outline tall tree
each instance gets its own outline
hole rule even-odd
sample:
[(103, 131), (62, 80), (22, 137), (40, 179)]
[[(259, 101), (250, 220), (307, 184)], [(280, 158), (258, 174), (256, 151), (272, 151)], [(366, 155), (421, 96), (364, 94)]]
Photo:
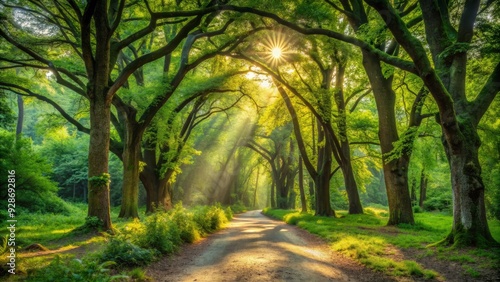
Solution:
[[(409, 30), (396, 9), (387, 0), (366, 0), (366, 2), (378, 11), (395, 38), (413, 60), (419, 75), (432, 95), (439, 109), (439, 120), (443, 135), (443, 142), (450, 166), (453, 195), (453, 228), (444, 242), (458, 246), (485, 245), (495, 241), (490, 233), (486, 216), (484, 197), (484, 187), (478, 155), (478, 151), (481, 143), (477, 131), (477, 126), (500, 89), (500, 61), (496, 63), (483, 87), (471, 96), (466, 90), (466, 71), (471, 47), (473, 40), (475, 24), (481, 4), (479, 0), (466, 0), (458, 11), (452, 13), (459, 13), (461, 19), (452, 19), (451, 12), (452, 6), (443, 1), (419, 1), (425, 26), (425, 34), (430, 53), (430, 59), (422, 42)], [(495, 4), (488, 0), (483, 9)]]
[[(109, 192), (108, 151), (110, 143), (110, 124), (112, 103), (120, 105), (120, 101), (115, 94), (122, 86), (126, 85), (128, 77), (141, 67), (174, 51), (181, 42), (202, 22), (203, 16), (213, 12), (214, 0), (205, 6), (199, 6), (200, 10), (186, 11), (181, 10), (160, 12), (153, 11), (147, 2), (144, 4), (135, 2), (127, 6), (123, 0), (99, 1), (95, 0), (82, 4), (72, 1), (61, 3), (57, 1), (28, 1), (25, 6), (20, 5), (15, 1), (2, 1), (5, 17), (4, 24), (0, 31), (0, 36), (21, 52), (22, 56), (2, 57), (2, 61), (12, 65), (52, 71), (57, 82), (89, 100), (90, 114), (89, 179), (89, 203), (88, 216), (97, 216), (103, 223), (104, 229), (111, 230), (111, 221), (109, 213)], [(131, 61), (117, 73), (113, 71), (122, 50), (134, 44), (157, 30), (161, 25), (184, 23), (169, 42)], [(139, 29), (128, 26), (127, 21), (137, 22), (136, 12), (147, 14), (146, 25)], [(124, 150), (124, 168), (128, 169), (134, 166), (130, 161), (138, 163), (137, 155), (128, 150)], [(136, 207), (130, 199), (124, 206), (123, 216), (137, 216)], [(127, 141), (140, 139), (134, 144), (139, 144), (141, 138), (129, 134), (125, 136)], [(125, 190), (125, 199), (136, 197), (134, 191)], [(45, 48), (46, 44), (50, 44), (59, 42), (56, 48)], [(135, 176), (123, 183), (137, 182)], [(18, 24), (21, 20), (30, 24)], [(122, 40), (120, 34), (127, 34)], [(123, 19), (124, 15), (131, 18)], [(128, 114), (135, 116), (133, 111)]]

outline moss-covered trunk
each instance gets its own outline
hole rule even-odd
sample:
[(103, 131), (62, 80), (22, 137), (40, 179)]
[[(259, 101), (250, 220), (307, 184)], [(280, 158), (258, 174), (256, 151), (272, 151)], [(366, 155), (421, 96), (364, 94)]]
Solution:
[(385, 78), (382, 72), (379, 60), (373, 55), (366, 51), (363, 51), (363, 64), (371, 85), (375, 98), (378, 113), (379, 123), (379, 138), (381, 146), (381, 151), (384, 157), (383, 168), (389, 207), (389, 216), (388, 225), (396, 225), (402, 223), (414, 224), (414, 220), (408, 183), (408, 170), (409, 158), (407, 155), (399, 156), (389, 162), (385, 156), (393, 151), (393, 143), (399, 140), (397, 129), (395, 111), (395, 94), (391, 86), (391, 78)]
[(110, 198), (109, 181), (110, 177), (108, 173), (110, 126), (110, 103), (102, 93), (105, 90), (101, 89), (100, 95), (93, 95), (94, 99), (90, 99), (90, 123), (91, 127), (90, 132), (89, 155), (88, 161), (89, 163), (89, 169), (88, 174), (89, 178), (88, 187), (88, 217), (98, 217), (102, 222), (102, 226), (104, 230), (112, 230), (110, 214)]
[(332, 150), (330, 142), (326, 138), (324, 130), (320, 127), (318, 130), (318, 144), (323, 143), (323, 146), (318, 146), (318, 155), (317, 174), (315, 178), (316, 198), (316, 204), (315, 215), (322, 216), (335, 216), (335, 213), (331, 206), (330, 199), (330, 178), (332, 162)]
[(124, 149), (122, 157), (123, 161), (123, 175), (122, 194), (121, 209), (119, 215), (120, 218), (138, 218), (138, 206), (139, 184), (139, 169), (140, 153), (140, 138), (138, 141), (135, 137), (133, 130), (130, 125), (127, 125), (127, 131)]
[(484, 192), (485, 188), (481, 176), (481, 169), (478, 157), (478, 152), (480, 145), (480, 139), (473, 124), (465, 117), (460, 124), (462, 135), (454, 137), (460, 139), (461, 145), (459, 149), (451, 150), (445, 141), (444, 143), (446, 154), (449, 162), (451, 175), (451, 180), (453, 192), (453, 221), (452, 230), (445, 240), (448, 244), (452, 244), (456, 246), (476, 246), (487, 247), (490, 242), (495, 242), (488, 227), (484, 201)]

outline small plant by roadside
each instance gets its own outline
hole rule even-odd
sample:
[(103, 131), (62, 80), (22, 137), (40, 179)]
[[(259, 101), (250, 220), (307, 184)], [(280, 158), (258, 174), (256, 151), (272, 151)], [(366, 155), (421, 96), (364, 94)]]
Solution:
[(75, 259), (71, 260), (68, 262), (63, 262), (61, 258), (58, 255), (47, 267), (43, 268), (28, 276), (27, 281), (38, 282), (51, 282), (55, 281), (62, 282), (80, 282), (78, 281), (87, 282), (103, 282), (112, 281), (121, 278), (129, 278), (124, 275), (109, 275), (110, 267), (114, 265), (114, 262), (107, 262), (101, 263), (96, 260), (88, 259), (83, 260)]
[(152, 262), (159, 254), (157, 250), (151, 249), (145, 249), (138, 246), (127, 240), (122, 237), (118, 238), (112, 238), (102, 253), (99, 258), (100, 262), (104, 263), (108, 261), (112, 261), (119, 266), (141, 266), (146, 265)]

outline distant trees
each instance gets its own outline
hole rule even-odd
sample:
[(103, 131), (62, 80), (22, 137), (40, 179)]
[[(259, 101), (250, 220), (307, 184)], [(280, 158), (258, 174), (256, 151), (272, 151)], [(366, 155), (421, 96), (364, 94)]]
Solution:
[[(54, 1), (47, 2), (31, 1), (24, 6), (14, 1), (6, 1), (2, 2), (4, 24), (0, 30), (0, 35), (14, 52), (1, 58), (5, 70), (21, 67), (51, 72), (59, 84), (88, 99), (89, 103), (90, 122), (89, 169), (89, 206), (88, 215), (98, 217), (102, 222), (105, 230), (111, 229), (111, 220), (109, 216), (109, 192), (108, 151), (110, 147), (110, 122), (113, 117), (111, 110), (112, 104), (121, 109), (130, 122), (124, 141), (125, 148), (123, 157), (125, 173), (122, 210), (121, 217), (137, 217), (137, 196), (140, 138), (148, 124), (175, 89), (187, 71), (204, 59), (201, 59), (188, 67), (188, 56), (190, 49), (196, 38), (213, 36), (221, 33), (228, 25), (221, 25), (221, 31), (203, 33), (198, 27), (203, 23), (205, 29), (215, 16), (213, 8), (216, 3), (212, 1), (203, 6), (195, 7), (188, 5), (175, 7), (174, 11), (156, 12), (149, 6), (149, 2), (126, 5), (124, 1), (93, 1), (82, 4), (72, 1), (61, 3)], [(184, 44), (183, 54), (177, 72), (167, 83), (168, 90), (159, 95), (145, 112), (140, 123), (135, 120), (136, 110), (127, 106), (116, 94), (119, 89), (127, 85), (127, 79), (143, 66), (170, 54), (188, 37)], [(149, 35), (159, 32), (158, 28), (169, 24), (177, 26), (168, 41), (132, 60), (118, 60), (124, 50), (128, 48), (137, 49)], [(18, 90), (23, 84), (9, 83), (3, 86)], [(127, 22), (143, 23), (141, 28), (133, 27)], [(120, 71), (115, 71), (115, 65), (119, 61), (121, 66)], [(212, 17), (203, 18), (212, 12)]]

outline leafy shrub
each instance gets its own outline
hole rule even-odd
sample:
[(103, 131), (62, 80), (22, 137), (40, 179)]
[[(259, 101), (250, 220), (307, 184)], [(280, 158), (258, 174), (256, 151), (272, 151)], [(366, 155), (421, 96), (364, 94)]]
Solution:
[(452, 205), (450, 196), (445, 194), (446, 195), (435, 196), (437, 197), (428, 198), (424, 203), (424, 209), (427, 211), (447, 211), (451, 209)]
[(164, 254), (175, 252), (177, 246), (181, 244), (182, 240), (180, 235), (180, 231), (176, 223), (171, 220), (166, 212), (159, 211), (146, 218), (143, 231), (138, 236), (137, 244), (144, 248), (155, 249)]
[(221, 228), (224, 224), (228, 222), (228, 220), (224, 211), (220, 205), (216, 205), (214, 206), (200, 206), (195, 209), (193, 218), (196, 223), (199, 227), (201, 232), (205, 234), (211, 233)]
[(423, 209), (419, 206), (414, 206), (413, 208), (413, 212), (416, 213), (422, 213), (423, 211)]
[(235, 214), (242, 213), (247, 211), (247, 207), (240, 201), (238, 201), (238, 202), (234, 204), (230, 207), (233, 213)]
[(86, 217), (85, 219), (85, 223), (84, 225), (88, 228), (93, 229), (97, 229), (103, 225), (102, 221), (97, 217), (93, 216), (91, 217)]
[(232, 208), (229, 206), (224, 209), (224, 210), (226, 217), (228, 220), (232, 220), (234, 215)]
[(112, 262), (106, 262), (102, 263), (95, 260), (79, 260), (77, 259), (64, 263), (58, 255), (48, 266), (35, 272), (28, 277), (27, 281), (46, 282), (58, 281), (59, 282), (71, 282), (75, 281), (90, 282), (103, 282), (112, 281), (121, 278), (128, 278), (127, 276), (121, 275), (110, 276), (108, 267), (116, 263)]
[[(34, 150), (30, 139), (26, 138), (22, 138), (16, 141), (15, 135), (0, 128), (0, 167), (0, 171), (6, 172), (11, 170), (15, 170), (16, 187), (16, 210), (21, 211), (20, 208), (33, 212), (70, 214), (70, 206), (57, 196), (58, 186), (46, 176), (51, 174), (52, 169), (44, 157)], [(6, 206), (8, 186), (7, 178), (5, 177), (0, 180), (0, 205)]]
[(142, 248), (122, 238), (113, 238), (107, 245), (100, 257), (100, 262), (112, 261), (121, 266), (137, 266), (146, 265), (152, 262), (158, 254), (155, 250), (150, 250)]
[(288, 224), (293, 225), (297, 225), (297, 224), (301, 219), (302, 216), (301, 215), (299, 212), (294, 212), (296, 213), (291, 213), (284, 216), (283, 220)]
[(189, 212), (179, 203), (175, 205), (173, 209), (169, 212), (171, 221), (176, 224), (178, 229), (180, 233), (180, 237), (183, 242), (190, 243), (194, 242), (200, 238), (200, 232), (199, 232), (195, 222), (193, 220), (193, 214)]

